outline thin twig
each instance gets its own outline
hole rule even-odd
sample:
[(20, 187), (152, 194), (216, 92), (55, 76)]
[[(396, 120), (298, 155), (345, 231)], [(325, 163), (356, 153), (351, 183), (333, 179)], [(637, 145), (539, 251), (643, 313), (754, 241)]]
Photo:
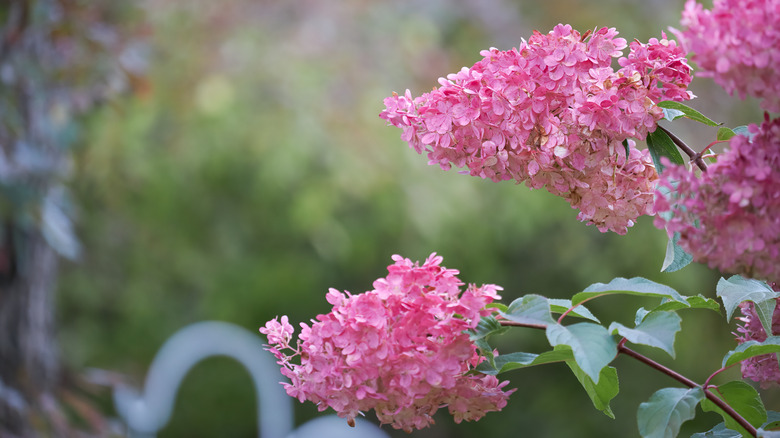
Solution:
[(703, 160), (700, 153), (699, 155), (682, 140), (674, 134), (665, 128), (660, 125), (657, 125), (658, 128), (668, 135), (675, 145), (688, 155), (691, 160), (703, 171), (707, 171), (707, 165)]
[(505, 326), (524, 327), (545, 330), (548, 325), (542, 324), (523, 323), (509, 320), (499, 320), (500, 325)]
[(625, 354), (675, 379), (690, 388), (698, 387), (704, 390), (705, 397), (729, 415), (741, 426), (753, 436), (757, 437), (757, 429), (753, 426), (723, 400), (702, 386), (684, 376), (669, 368), (656, 362), (651, 359), (628, 348), (621, 344), (618, 348), (618, 352)]
[(714, 372), (708, 377), (703, 386), (705, 389), (709, 387), (710, 386), (710, 382), (715, 376), (724, 371), (736, 365), (736, 363), (731, 365), (730, 366), (721, 368)]
[(557, 321), (559, 325), (560, 324), (561, 324), (563, 319), (577, 307), (582, 305), (590, 300), (604, 296), (605, 294), (599, 294), (585, 299), (569, 308), (561, 314)]
[[(626, 340), (624, 337), (617, 345), (618, 354), (624, 354), (635, 359), (644, 364), (678, 381), (689, 388), (693, 388), (698, 387), (703, 389), (705, 397), (729, 415), (741, 426), (754, 437), (757, 437), (757, 429), (753, 426), (729, 405), (704, 386), (699, 384), (677, 372), (625, 346)], [(544, 330), (547, 326), (546, 324), (528, 323), (524, 323), (506, 320), (498, 320), (502, 326), (507, 326), (524, 327)]]

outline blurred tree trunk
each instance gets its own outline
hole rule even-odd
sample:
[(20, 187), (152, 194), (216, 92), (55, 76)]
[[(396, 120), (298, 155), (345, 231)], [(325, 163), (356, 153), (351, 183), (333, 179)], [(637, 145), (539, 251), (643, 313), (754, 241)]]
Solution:
[[(57, 253), (42, 233), (45, 225), (41, 219), (49, 192), (60, 184), (65, 151), (57, 141), (50, 118), (53, 99), (49, 94), (58, 88), (53, 84), (55, 71), (43, 58), (52, 48), (46, 20), (39, 24), (35, 22), (35, 14), (45, 17), (57, 13), (54, 3), (45, 1), (13, 0), (0, 9), (4, 23), (0, 48), (0, 78), (3, 88), (3, 121), (0, 127), (2, 201), (2, 244), (0, 248), (0, 436), (13, 435), (23, 437), (41, 435), (32, 426), (50, 406), (58, 378), (60, 366), (54, 333), (54, 295), (57, 273)], [(60, 434), (46, 426), (52, 436)]]
[(33, 412), (45, 407), (46, 399), (52, 399), (60, 368), (54, 333), (53, 311), (54, 307), (53, 293), (56, 285), (57, 269), (57, 256), (52, 248), (38, 232), (27, 235), (21, 245), (11, 245), (24, 248), (16, 261), (18, 269), (12, 279), (0, 288), (0, 380), (0, 421), (6, 433), (11, 433), (21, 437), (34, 436), (30, 423)]
[[(80, 250), (68, 212), (69, 202), (64, 184), (69, 172), (69, 150), (78, 138), (79, 115), (127, 87), (132, 79), (132, 68), (119, 63), (120, 53), (129, 45), (114, 25), (123, 15), (122, 9), (135, 2), (119, 2), (111, 0), (0, 0), (0, 158), (0, 437), (74, 436), (60, 399), (73, 400), (73, 393), (65, 393), (55, 333), (54, 315), (58, 257), (75, 258)], [(94, 418), (93, 412), (77, 401), (80, 408), (89, 410), (86, 416)], [(101, 434), (93, 428), (84, 436)]]

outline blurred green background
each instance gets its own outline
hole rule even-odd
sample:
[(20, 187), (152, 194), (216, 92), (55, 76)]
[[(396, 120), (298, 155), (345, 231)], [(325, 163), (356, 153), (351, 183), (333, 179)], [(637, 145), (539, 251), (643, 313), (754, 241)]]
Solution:
[[(150, 27), (149, 90), (101, 109), (87, 120), (87, 143), (76, 151), (71, 186), (80, 212), (77, 222), (85, 252), (79, 261), (67, 263), (61, 277), (58, 316), (63, 355), (72, 368), (96, 367), (125, 373), (139, 385), (156, 351), (169, 336), (189, 323), (214, 319), (232, 322), (254, 332), (269, 319), (286, 313), (296, 323), (330, 310), (324, 296), (330, 286), (356, 293), (370, 289), (374, 279), (385, 275), (392, 253), (419, 260), (436, 251), (447, 267), (459, 269), (465, 282), (503, 285), (505, 303), (527, 292), (565, 298), (591, 284), (620, 276), (643, 276), (672, 285), (684, 294), (713, 296), (717, 274), (697, 265), (673, 274), (659, 274), (666, 237), (645, 217), (624, 237), (603, 233), (576, 221), (576, 213), (561, 199), (509, 183), (497, 184), (431, 167), (400, 140), (400, 131), (378, 118), (384, 96), (410, 88), (415, 96), (437, 85), (437, 78), (479, 61), (479, 50), (493, 46), (507, 50), (536, 29), (544, 33), (561, 21), (583, 31), (600, 26), (617, 27), (623, 38), (645, 40), (678, 23), (683, 1), (582, 1), (438, 0), (433, 1), (281, 0), (150, 0), (144, 4)], [(525, 436), (544, 437), (636, 436), (636, 407), (656, 390), (674, 382), (624, 358), (617, 359), (622, 392), (613, 403), (617, 421), (598, 412), (563, 364), (517, 371), (505, 375), (518, 390), (502, 413), (492, 413), (478, 423), (456, 425), (444, 414), (434, 427), (410, 434), (415, 437)], [(184, 382), (171, 422), (160, 437), (247, 437), (256, 435), (255, 400), (247, 372), (229, 359), (210, 359), (197, 366)], [(676, 361), (655, 350), (647, 353), (702, 382), (734, 343), (722, 315), (700, 311), (685, 314)], [(707, 79), (695, 81), (696, 107), (732, 126), (761, 119), (754, 105), (729, 99)], [(632, 321), (638, 299), (611, 298), (592, 304), (603, 320)], [(499, 340), (501, 350), (542, 351), (542, 333), (515, 331)], [(672, 128), (700, 150), (715, 133), (682, 123)], [(318, 414), (312, 404), (295, 404), (298, 424)], [(707, 413), (686, 428), (704, 431), (719, 420)]]

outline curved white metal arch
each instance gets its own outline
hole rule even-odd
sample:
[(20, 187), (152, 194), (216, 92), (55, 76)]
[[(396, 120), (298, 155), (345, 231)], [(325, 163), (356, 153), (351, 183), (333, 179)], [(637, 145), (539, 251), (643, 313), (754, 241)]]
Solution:
[(180, 385), (190, 370), (203, 359), (214, 356), (228, 356), (240, 362), (247, 370), (252, 378), (257, 396), (258, 433), (264, 438), (284, 438), (291, 432), (293, 425), (293, 414), (292, 405), (280, 383), (278, 366), (264, 349), (259, 337), (240, 327), (226, 322), (206, 321), (187, 326), (168, 339), (155, 357), (149, 369), (142, 393), (124, 385), (116, 386), (114, 393), (114, 401), (117, 411), (126, 423), (133, 437), (154, 437), (169, 421)]

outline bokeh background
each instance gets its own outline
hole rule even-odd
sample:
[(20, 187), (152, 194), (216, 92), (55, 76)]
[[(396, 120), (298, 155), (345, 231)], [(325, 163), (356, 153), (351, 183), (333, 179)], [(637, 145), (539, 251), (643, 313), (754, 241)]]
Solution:
[[(400, 140), (400, 132), (378, 118), (384, 96), (410, 88), (415, 96), (437, 85), (437, 78), (479, 61), (481, 48), (510, 49), (536, 30), (547, 33), (556, 23), (568, 23), (582, 31), (602, 26), (617, 27), (623, 38), (645, 40), (678, 23), (683, 0), (604, 1), (414, 0), (147, 0), (142, 7), (149, 30), (145, 54), (147, 86), (94, 112), (86, 120), (85, 143), (75, 150), (70, 186), (78, 213), (76, 224), (83, 248), (80, 259), (66, 263), (60, 277), (57, 320), (63, 358), (71, 369), (97, 368), (119, 372), (140, 385), (153, 356), (166, 339), (185, 325), (202, 320), (227, 320), (254, 332), (270, 318), (285, 314), (298, 323), (330, 310), (324, 296), (329, 287), (358, 293), (370, 289), (374, 279), (385, 275), (392, 253), (419, 260), (435, 251), (468, 282), (503, 285), (505, 303), (528, 292), (564, 298), (595, 282), (605, 282), (617, 276), (642, 276), (671, 285), (684, 294), (713, 296), (718, 274), (695, 264), (676, 274), (659, 274), (666, 242), (665, 233), (654, 228), (651, 218), (644, 218), (623, 237), (599, 232), (576, 221), (576, 213), (561, 199), (511, 183), (497, 184), (433, 167)], [(503, 375), (518, 389), (503, 412), (492, 413), (478, 423), (456, 425), (448, 415), (440, 415), (434, 427), (410, 434), (414, 437), (528, 436), (539, 437), (636, 436), (636, 407), (656, 390), (676, 383), (624, 358), (617, 359), (622, 391), (613, 402), (614, 421), (597, 411), (564, 364), (532, 368)], [(171, 422), (159, 437), (248, 437), (256, 435), (255, 398), (248, 374), (233, 360), (214, 358), (199, 364), (184, 381)], [(659, 351), (641, 350), (700, 382), (719, 366), (722, 355), (735, 344), (722, 314), (699, 311), (685, 314), (674, 361)], [(707, 79), (696, 79), (692, 89), (701, 98), (692, 104), (714, 119), (733, 126), (761, 120), (756, 104), (730, 98)], [(634, 308), (647, 304), (635, 298), (608, 298), (591, 306), (605, 320), (632, 321)], [(543, 333), (513, 331), (497, 341), (501, 351), (543, 351)], [(671, 127), (698, 150), (714, 139), (715, 132), (682, 122)], [(720, 420), (706, 413), (683, 430), (704, 431)], [(319, 414), (311, 404), (296, 404), (297, 425)]]

